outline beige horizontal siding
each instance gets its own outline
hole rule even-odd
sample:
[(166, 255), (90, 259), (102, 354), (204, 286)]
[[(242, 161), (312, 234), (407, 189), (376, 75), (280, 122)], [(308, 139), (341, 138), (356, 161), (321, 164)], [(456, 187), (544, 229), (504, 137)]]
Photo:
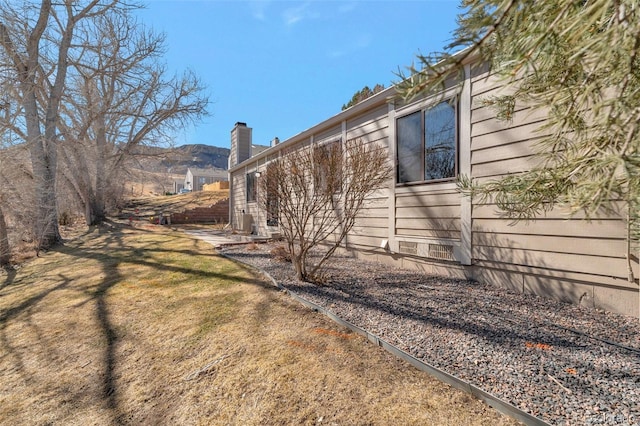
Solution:
[[(574, 290), (586, 285), (623, 287), (630, 288), (638, 285), (627, 282), (626, 237), (626, 225), (620, 217), (610, 214), (590, 222), (583, 220), (585, 214), (578, 214), (570, 218), (566, 209), (555, 209), (532, 221), (514, 223), (510, 219), (502, 217), (495, 205), (484, 205), (474, 204), (472, 210), (472, 259), (474, 265), (495, 273), (507, 280), (519, 278), (520, 282), (512, 286), (523, 291), (539, 291), (544, 288), (551, 295), (564, 290), (562, 282), (571, 282)], [(495, 110), (482, 104), (482, 100), (488, 97), (509, 94), (511, 89), (503, 88), (496, 76), (476, 75), (472, 80), (471, 143), (471, 174), (478, 184), (510, 174), (527, 171), (541, 164), (541, 159), (535, 154), (541, 150), (539, 143), (551, 130), (538, 131), (548, 116), (545, 110), (532, 110), (521, 104), (517, 105), (511, 121), (500, 121), (495, 118)], [(633, 267), (638, 274), (638, 265), (634, 262)], [(618, 208), (624, 207), (619, 203)]]
[(350, 118), (347, 121), (347, 129), (350, 130), (361, 127), (365, 127), (373, 123), (382, 122), (386, 122), (388, 115), (388, 108), (387, 104), (383, 104), (360, 115), (356, 117)]
[(626, 277), (627, 273), (627, 265), (624, 258), (608, 257), (598, 255), (593, 256), (571, 253), (537, 251), (529, 249), (524, 249), (504, 248), (484, 246), (475, 246), (472, 251), (473, 258), (479, 260), (489, 260), (504, 263), (508, 263), (522, 265), (534, 265), (541, 268), (560, 270), (568, 272), (578, 272), (582, 273), (608, 275), (619, 277)]
[[(422, 247), (434, 240), (445, 240), (445, 244), (453, 244), (460, 253), (464, 251), (465, 263), (470, 254), (472, 266), (465, 269), (464, 273), (482, 279), (505, 281), (499, 284), (521, 291), (552, 296), (565, 300), (582, 303), (586, 291), (595, 301), (598, 297), (596, 289), (607, 291), (624, 288), (623, 293), (637, 290), (637, 284), (627, 282), (626, 239), (625, 223), (619, 217), (607, 216), (589, 223), (581, 219), (584, 215), (568, 218), (567, 211), (556, 209), (533, 221), (515, 223), (503, 217), (494, 204), (478, 204), (477, 200), (469, 207), (469, 199), (460, 194), (452, 181), (426, 184), (396, 185), (394, 177), (386, 188), (369, 195), (346, 241), (347, 246), (372, 256), (383, 256), (387, 252), (379, 246), (386, 239), (396, 251), (399, 241), (418, 241)], [(460, 140), (463, 147), (470, 146), (471, 152), (462, 152), (460, 166), (478, 183), (529, 170), (541, 164), (539, 156), (540, 143), (551, 131), (537, 131), (547, 118), (546, 110), (533, 110), (523, 103), (517, 103), (511, 120), (496, 120), (496, 109), (483, 103), (489, 97), (513, 94), (513, 89), (504, 86), (496, 75), (490, 75), (485, 67), (473, 71), (470, 84), (464, 88), (471, 90), (471, 100), (465, 97), (462, 105), (471, 104), (471, 111), (461, 111), (460, 117), (471, 122), (462, 124), (460, 135), (471, 140)], [(388, 117), (389, 105), (385, 103), (354, 116), (348, 112), (341, 116), (341, 123), (333, 119), (306, 132), (292, 142), (307, 144), (314, 142), (319, 143), (344, 136), (348, 139), (361, 138), (370, 145), (394, 152), (395, 141), (389, 136), (395, 124)], [(454, 262), (440, 262), (416, 256), (393, 256), (401, 265), (448, 275), (462, 272), (464, 267)], [(234, 177), (233, 193), (237, 206), (253, 213), (254, 205), (246, 205), (244, 170)], [(398, 115), (408, 112), (422, 100), (403, 107), (403, 101), (397, 101)], [(471, 216), (471, 224), (461, 222), (461, 213), (465, 219)], [(635, 274), (639, 274), (638, 265), (634, 263)]]
[[(525, 265), (488, 260), (484, 260), (474, 259), (474, 266), (488, 270), (501, 271), (507, 274), (516, 273), (521, 277), (531, 277), (528, 279), (554, 279), (569, 282), (579, 283), (591, 285), (595, 287), (612, 288), (618, 288), (634, 290), (637, 298), (637, 283), (628, 282), (626, 278), (613, 275), (610, 271), (602, 270), (595, 274), (591, 274), (580, 271), (576, 272), (555, 269), (551, 269), (536, 265)], [(547, 294), (548, 298), (553, 295)], [(495, 283), (501, 285), (504, 283)]]
[[(565, 221), (569, 221), (578, 222), (582, 224), (581, 226), (588, 226), (592, 223), (597, 222), (600, 220), (613, 221), (621, 220), (626, 214), (626, 208), (624, 202), (611, 202), (610, 207), (615, 212), (611, 212), (603, 208), (597, 212), (598, 216), (593, 218), (590, 223), (576, 220), (587, 218), (584, 212), (577, 212), (573, 215), (570, 214), (570, 210), (566, 208), (557, 207), (550, 211), (546, 212), (537, 220), (558, 219)], [(475, 204), (473, 212), (473, 217), (477, 219), (494, 219), (502, 213), (495, 204)], [(624, 227), (624, 223), (620, 222), (614, 226)]]
[(458, 218), (460, 215), (460, 209), (459, 204), (455, 205), (445, 205), (433, 206), (427, 205), (402, 208), (397, 210), (396, 218), (401, 219), (410, 219), (433, 218)]
[(365, 139), (371, 143), (375, 142), (380, 144), (385, 147), (388, 146), (388, 127), (378, 128), (380, 129), (362, 127), (347, 132), (347, 139), (356, 139), (360, 138)]
[(387, 228), (382, 226), (378, 227), (368, 226), (354, 226), (351, 231), (349, 235), (352, 236), (364, 236), (373, 237), (378, 239), (378, 243), (376, 243), (376, 246), (379, 246), (379, 239), (387, 238), (388, 236)]
[(472, 138), (471, 144), (472, 150), (488, 148), (507, 145), (512, 143), (525, 141), (551, 135), (548, 129), (544, 131), (538, 131), (540, 127), (540, 123), (531, 123), (516, 127), (510, 127), (496, 126), (497, 130), (493, 133), (486, 134)]
[(456, 230), (434, 229), (408, 229), (400, 228), (396, 227), (396, 232), (395, 232), (397, 236), (412, 237), (417, 237), (439, 239), (445, 239), (460, 240), (460, 232)]
[(331, 139), (335, 137), (340, 137), (342, 133), (341, 129), (341, 125), (338, 125), (331, 128), (325, 130), (321, 132), (314, 134), (314, 141), (317, 142), (321, 142), (325, 140)]
[(348, 247), (360, 249), (365, 250), (372, 250), (379, 249), (382, 240), (388, 238), (385, 236), (374, 236), (367, 233), (362, 234), (350, 234), (347, 238), (346, 242)]
[[(482, 96), (477, 96), (475, 99), (475, 104), (471, 110), (471, 120), (470, 122), (472, 126), (481, 125), (486, 121), (496, 119), (496, 110), (491, 107), (483, 105)], [(529, 108), (525, 106), (516, 105), (513, 111), (517, 114), (522, 111), (529, 110)]]
[(530, 156), (536, 153), (536, 144), (539, 143), (539, 139), (529, 139), (521, 141), (516, 141), (512, 143), (500, 145), (486, 146), (482, 149), (472, 145), (471, 164), (476, 164), (506, 160), (522, 157)]
[[(475, 71), (472, 74), (471, 80), (472, 84), (472, 95), (475, 95), (489, 91), (499, 89), (505, 91), (510, 89), (505, 86), (505, 80), (498, 72), (490, 72), (486, 67), (485, 71), (480, 73)], [(521, 80), (522, 74), (521, 73), (515, 81)]]
[(626, 235), (624, 227), (620, 226), (620, 222), (615, 220), (603, 220), (587, 223), (580, 220), (546, 219), (540, 219), (526, 223), (522, 222), (514, 224), (508, 219), (474, 219), (472, 228), (473, 232), (485, 232), (511, 234), (536, 235), (565, 236), (576, 236), (594, 238), (625, 238)]
[(404, 236), (431, 238), (460, 239), (460, 207), (461, 195), (456, 189), (454, 184), (447, 184), (447, 188), (439, 184), (431, 185), (421, 185), (396, 187), (395, 230), (395, 235)]
[(369, 140), (377, 140), (385, 138), (388, 136), (388, 108), (386, 104), (347, 121), (346, 126), (348, 139), (359, 137), (365, 137)]
[(439, 206), (444, 206), (446, 205), (451, 206), (460, 205), (460, 200), (461, 194), (457, 192), (444, 192), (430, 193), (421, 191), (417, 191), (414, 193), (406, 193), (401, 195), (399, 194), (396, 195), (396, 203), (397, 215), (399, 214), (399, 210), (405, 207)]
[(387, 200), (373, 199), (367, 199), (364, 204), (361, 211), (360, 215), (377, 217), (388, 216)]
[(388, 224), (388, 219), (385, 217), (377, 217), (363, 216), (359, 216), (355, 222), (355, 227), (364, 228), (370, 227), (373, 228), (387, 228)]
[(485, 178), (489, 177), (494, 178), (500, 177), (508, 174), (529, 171), (536, 165), (541, 164), (541, 160), (537, 157), (531, 156), (524, 156), (522, 157), (512, 158), (501, 160), (478, 163), (471, 165), (471, 172), (473, 177), (480, 178)]
[(543, 122), (547, 117), (547, 112), (541, 110), (526, 108), (516, 111), (510, 120), (497, 120), (495, 117), (495, 111), (489, 107), (485, 107), (481, 109), (490, 111), (487, 115), (492, 119), (487, 119), (483, 121), (472, 123), (471, 130), (471, 137), (473, 138), (487, 134), (494, 133), (503, 129), (510, 128), (516, 129), (529, 124)]
[(474, 247), (484, 246), (511, 249), (521, 249), (550, 252), (552, 253), (561, 252), (595, 256), (623, 256), (626, 251), (626, 242), (624, 239), (602, 238), (587, 238), (568, 236), (557, 236), (535, 235), (503, 234), (475, 232), (472, 239)]
[(246, 190), (245, 177), (244, 173), (237, 173), (232, 176), (233, 182), (233, 195), (236, 205), (243, 205), (246, 200)]
[(402, 229), (407, 230), (414, 230), (418, 232), (423, 229), (434, 230), (455, 231), (460, 232), (460, 221), (458, 217), (450, 218), (445, 218), (425, 217), (423, 218), (396, 218), (396, 230)]

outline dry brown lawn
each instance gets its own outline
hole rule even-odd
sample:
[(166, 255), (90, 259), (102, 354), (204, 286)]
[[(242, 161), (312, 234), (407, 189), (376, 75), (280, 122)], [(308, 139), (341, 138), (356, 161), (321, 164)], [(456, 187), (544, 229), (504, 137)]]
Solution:
[(297, 303), (249, 271), (217, 255), (209, 245), (168, 229), (149, 225), (123, 227), (115, 226), (97, 228), (57, 249), (27, 263), (17, 270), (0, 275), (0, 424), (23, 425), (44, 424), (75, 425), (100, 424), (210, 424), (214, 425), (317, 424), (359, 425), (363, 424), (502, 425), (517, 424), (470, 396), (441, 383)]
[(152, 195), (144, 197), (139, 197), (129, 200), (127, 208), (122, 212), (126, 215), (131, 214), (140, 218), (144, 218), (156, 215), (161, 212), (170, 213), (180, 212), (197, 207), (207, 207), (221, 200), (229, 197), (229, 190), (221, 190), (217, 191), (198, 191), (185, 194), (167, 195)]

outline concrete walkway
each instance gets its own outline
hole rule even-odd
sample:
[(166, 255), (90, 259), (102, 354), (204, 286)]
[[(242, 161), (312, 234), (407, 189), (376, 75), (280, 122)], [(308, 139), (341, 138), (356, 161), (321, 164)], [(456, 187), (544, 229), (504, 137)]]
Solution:
[(209, 229), (201, 229), (197, 230), (183, 230), (184, 233), (195, 237), (211, 244), (216, 248), (225, 245), (246, 243), (250, 241), (248, 237), (240, 235), (235, 235), (223, 230)]

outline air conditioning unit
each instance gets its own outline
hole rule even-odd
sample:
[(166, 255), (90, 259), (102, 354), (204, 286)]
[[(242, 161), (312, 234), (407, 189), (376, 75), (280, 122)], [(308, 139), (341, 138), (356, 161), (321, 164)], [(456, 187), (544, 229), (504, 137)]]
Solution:
[(251, 232), (252, 230), (252, 222), (253, 222), (251, 214), (242, 214), (240, 217), (240, 231), (245, 232)]

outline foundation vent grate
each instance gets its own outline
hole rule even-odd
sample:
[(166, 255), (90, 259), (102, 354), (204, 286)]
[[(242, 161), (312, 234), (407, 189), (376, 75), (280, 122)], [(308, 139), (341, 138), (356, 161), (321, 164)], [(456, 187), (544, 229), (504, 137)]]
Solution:
[(417, 243), (415, 242), (399, 241), (399, 252), (405, 254), (413, 255), (417, 255)]
[(433, 244), (429, 244), (428, 253), (428, 257), (441, 260), (454, 260), (453, 249), (453, 245)]

